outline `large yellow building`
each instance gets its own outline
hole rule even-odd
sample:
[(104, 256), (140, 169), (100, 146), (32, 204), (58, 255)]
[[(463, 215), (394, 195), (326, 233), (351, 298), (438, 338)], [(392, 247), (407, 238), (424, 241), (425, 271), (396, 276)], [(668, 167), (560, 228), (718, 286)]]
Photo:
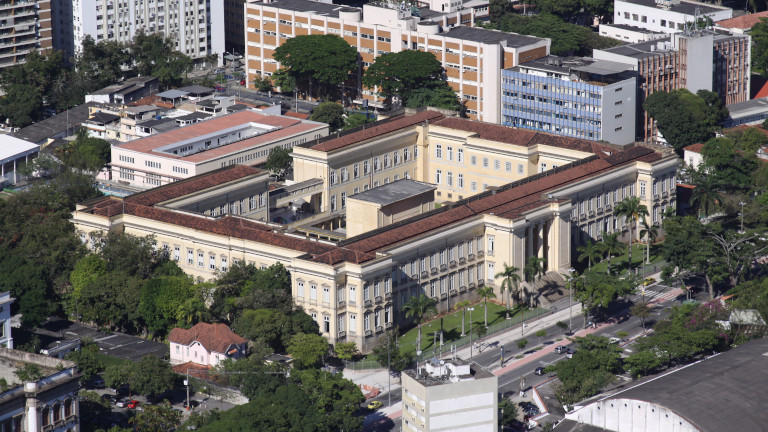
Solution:
[[(451, 189), (444, 181), (435, 185), (443, 200), (443, 206), (337, 242), (317, 240), (294, 229), (233, 214), (213, 216), (175, 209), (162, 203), (243, 178), (254, 179), (255, 169), (242, 166), (229, 167), (126, 198), (105, 197), (78, 205), (71, 219), (85, 240), (92, 231), (118, 230), (141, 236), (152, 234), (188, 274), (208, 280), (234, 262), (243, 261), (264, 267), (280, 261), (291, 271), (294, 301), (315, 318), (330, 342), (354, 341), (362, 351), (370, 351), (379, 334), (402, 320), (401, 307), (412, 296), (424, 294), (436, 299), (442, 311), (463, 299), (474, 299), (477, 286), (497, 285), (494, 276), (506, 263), (522, 269), (531, 255), (545, 258), (548, 271), (561, 273), (571, 266), (572, 250), (588, 237), (599, 238), (602, 232), (626, 231), (626, 222), (612, 217), (612, 206), (626, 196), (637, 196), (652, 212), (656, 224), (665, 206), (674, 205), (675, 174), (678, 161), (675, 155), (640, 146), (618, 149), (586, 141), (449, 118), (427, 112), (394, 120), (354, 133), (296, 150), (295, 174), (323, 180), (320, 195), (330, 197), (365, 189), (400, 178), (431, 179), (441, 169), (465, 176), (465, 192)], [(365, 177), (354, 178), (354, 165), (366, 162), (356, 157), (356, 150), (368, 147), (370, 170)], [(347, 167), (346, 181), (334, 186), (331, 171)], [(385, 170), (382, 156), (400, 151), (400, 165), (392, 155), (391, 166)], [(376, 172), (371, 154), (376, 149), (382, 169)], [(467, 185), (473, 181), (489, 189), (472, 191)], [(456, 161), (460, 148), (464, 153), (461, 166)], [(452, 161), (447, 159), (449, 143), (454, 153)], [(407, 148), (410, 154), (407, 162), (402, 152)], [(330, 166), (328, 160), (345, 161)], [(513, 164), (510, 174), (506, 169), (507, 162)], [(436, 148), (443, 146), (439, 158)]]

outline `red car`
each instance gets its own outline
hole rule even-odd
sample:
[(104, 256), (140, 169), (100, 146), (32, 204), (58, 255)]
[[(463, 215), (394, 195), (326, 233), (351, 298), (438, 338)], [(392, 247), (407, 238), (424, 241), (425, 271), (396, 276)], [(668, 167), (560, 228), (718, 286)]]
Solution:
[(130, 409), (135, 409), (139, 406), (140, 402), (136, 400), (130, 400), (125, 406)]
[(246, 80), (245, 79), (241, 79), (240, 81), (240, 85), (243, 86), (247, 85), (246, 84)]

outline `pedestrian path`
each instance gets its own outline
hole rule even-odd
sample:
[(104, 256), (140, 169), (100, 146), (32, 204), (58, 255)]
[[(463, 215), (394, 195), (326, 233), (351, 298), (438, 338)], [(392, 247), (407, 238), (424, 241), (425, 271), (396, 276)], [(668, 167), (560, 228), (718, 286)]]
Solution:
[(668, 291), (660, 293), (647, 302), (650, 305), (662, 303), (676, 298), (684, 294), (684, 290), (680, 288), (674, 288)]

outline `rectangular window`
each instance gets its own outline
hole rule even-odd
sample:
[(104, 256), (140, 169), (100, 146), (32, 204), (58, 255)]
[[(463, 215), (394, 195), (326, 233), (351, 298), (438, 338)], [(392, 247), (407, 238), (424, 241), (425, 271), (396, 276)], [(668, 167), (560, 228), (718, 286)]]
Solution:
[(494, 252), (495, 240), (495, 236), (489, 235), (487, 237), (487, 250), (489, 254), (493, 254)]
[(446, 150), (447, 150), (446, 154), (448, 162), (449, 161), (453, 161), (453, 147), (449, 146), (447, 146)]
[(341, 208), (344, 209), (346, 205), (346, 192), (341, 192)]
[(457, 149), (457, 162), (459, 163), (463, 163), (463, 152), (464, 152), (462, 148), (458, 148), (460, 149)]
[(447, 186), (452, 187), (453, 185), (453, 173), (451, 172), (447, 172), (446, 181)]
[(336, 211), (336, 196), (334, 195), (332, 196), (331, 197), (331, 212)]
[(464, 183), (463, 174), (459, 173), (458, 175), (457, 182), (457, 187), (461, 189), (465, 188), (464, 187)]
[(475, 155), (471, 155), (473, 156), (470, 156), (470, 163), (472, 166), (476, 166), (477, 164), (477, 157)]
[(326, 303), (330, 303), (330, 287), (326, 286), (323, 286), (323, 302)]
[(297, 281), (297, 296), (300, 297), (304, 297), (304, 282), (302, 281)]
[(435, 183), (437, 184), (441, 184), (442, 176), (442, 170), (437, 169), (435, 175)]
[(310, 284), (310, 300), (317, 300), (317, 288), (316, 284)]
[(366, 301), (370, 300), (370, 285), (369, 283), (365, 283), (364, 286), (363, 293), (364, 299), (362, 300)]
[(359, 163), (355, 163), (353, 166), (353, 178), (356, 179), (360, 177)]
[(204, 253), (202, 252), (198, 252), (198, 266), (200, 267), (204, 267)]
[(495, 274), (495, 265), (493, 262), (489, 262), (487, 263), (488, 269), (487, 276), (489, 281), (493, 281)]
[(489, 159), (484, 157), (482, 160), (482, 167), (485, 168), (489, 168)]
[(518, 164), (517, 166), (517, 170), (518, 174), (524, 174), (524, 165), (522, 164)]
[(442, 145), (440, 144), (436, 144), (435, 151), (435, 158), (440, 159), (442, 158)]
[(211, 270), (215, 270), (216, 268), (216, 260), (215, 256), (209, 256), (209, 269)]

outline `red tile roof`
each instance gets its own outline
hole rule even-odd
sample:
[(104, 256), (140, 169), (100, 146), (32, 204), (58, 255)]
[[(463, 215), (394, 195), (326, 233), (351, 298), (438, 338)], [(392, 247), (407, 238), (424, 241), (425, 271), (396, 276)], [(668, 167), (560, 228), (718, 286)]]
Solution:
[(172, 329), (169, 335), (169, 342), (176, 343), (186, 346), (198, 341), (207, 351), (212, 352), (224, 353), (233, 345), (239, 345), (248, 342), (244, 338), (234, 333), (227, 325), (219, 323), (212, 324), (204, 323), (199, 323), (189, 329), (177, 328)]
[(475, 121), (466, 119), (449, 117), (434, 122), (433, 125), (475, 133), (477, 137), (482, 139), (510, 144), (522, 146), (546, 145), (597, 154), (601, 152), (610, 154), (617, 151), (616, 148), (593, 141), (568, 137), (525, 129)]
[(751, 85), (751, 90), (753, 94), (752, 99), (756, 99), (768, 97), (768, 81), (758, 76), (753, 77), (755, 78), (751, 78), (750, 87)]
[(763, 12), (759, 12), (728, 19), (716, 22), (716, 27), (727, 28), (731, 28), (747, 30), (752, 28), (756, 24), (760, 22), (764, 18), (768, 18), (768, 10)]
[(684, 151), (694, 152), (695, 153), (701, 154), (703, 149), (704, 145), (703, 143), (696, 143), (683, 148)]
[(292, 111), (287, 111), (282, 115), (289, 117), (305, 120), (309, 119), (310, 115), (306, 113), (300, 113)]
[(125, 201), (147, 206), (151, 206), (161, 202), (176, 198), (229, 182), (260, 173), (261, 171), (255, 168), (243, 165), (234, 165), (218, 169), (210, 172), (155, 188), (126, 197)]
[(382, 124), (371, 126), (359, 131), (345, 135), (316, 144), (309, 148), (319, 151), (329, 152), (383, 135), (397, 131), (420, 123), (427, 122), (431, 123), (443, 117), (441, 113), (433, 111), (425, 111), (412, 115), (394, 118)]

